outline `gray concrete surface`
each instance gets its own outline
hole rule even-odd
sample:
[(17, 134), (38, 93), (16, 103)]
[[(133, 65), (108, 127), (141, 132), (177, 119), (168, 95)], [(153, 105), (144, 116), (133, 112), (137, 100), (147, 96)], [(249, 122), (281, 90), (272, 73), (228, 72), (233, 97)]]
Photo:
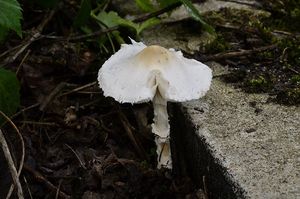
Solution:
[[(234, 2), (218, 0), (208, 0), (204, 2), (199, 4), (198, 3), (194, 3), (195, 8), (200, 12), (198, 13), (204, 14), (208, 12), (212, 12), (212, 11), (216, 12), (222, 9), (227, 8), (245, 10), (253, 12), (259, 15), (263, 14), (267, 16), (271, 14), (267, 12), (259, 9), (258, 9), (260, 6), (260, 2), (255, 0), (237, 0)], [(164, 19), (163, 18), (163, 22), (172, 22), (182, 20), (191, 17), (187, 10), (184, 6), (181, 6), (171, 13), (172, 14)]]
[(222, 67), (215, 63), (209, 63), (214, 71), (214, 79), (210, 90), (204, 99), (192, 101), (183, 104), (183, 109), (186, 115), (196, 127), (195, 133), (209, 150), (214, 159), (214, 161), (224, 169), (224, 174), (229, 181), (233, 182), (244, 191), (243, 197), (257, 199), (300, 199), (300, 107), (288, 107), (268, 102), (268, 96), (263, 94), (247, 94), (221, 81), (217, 76), (227, 72)]

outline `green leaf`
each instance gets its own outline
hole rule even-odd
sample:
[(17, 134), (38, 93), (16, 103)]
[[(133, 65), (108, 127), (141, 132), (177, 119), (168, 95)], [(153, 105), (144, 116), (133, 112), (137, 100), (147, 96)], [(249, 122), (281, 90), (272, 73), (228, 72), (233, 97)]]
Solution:
[(113, 31), (112, 34), (116, 40), (119, 44), (124, 44), (125, 42), (121, 35), (120, 36), (120, 32), (118, 31)]
[(21, 25), (20, 21), (22, 18), (21, 8), (20, 5), (17, 0), (0, 0), (0, 24), (1, 28), (4, 28), (4, 30), (14, 30), (21, 38), (22, 34)]
[(115, 12), (111, 11), (108, 13), (104, 11), (102, 11), (96, 16), (94, 16), (97, 20), (103, 24), (108, 28), (116, 26), (123, 26), (128, 27), (136, 31), (137, 36), (138, 35), (145, 29), (151, 26), (158, 24), (160, 21), (159, 19), (155, 18), (153, 18), (149, 19), (142, 23), (135, 23), (129, 20), (125, 19), (121, 17)]
[(129, 20), (127, 20), (121, 17), (115, 12), (111, 11), (107, 13), (108, 12), (102, 11), (96, 16), (97, 20), (98, 20), (106, 26), (108, 27), (112, 27), (120, 25), (120, 26), (124, 26), (132, 28), (136, 30), (137, 30), (138, 26), (133, 22)]
[[(119, 22), (120, 17), (119, 17), (117, 13), (113, 12), (110, 12), (108, 13), (104, 11), (102, 11), (97, 15), (96, 16), (92, 10), (91, 16), (97, 20), (102, 27), (108, 28), (120, 25)], [(120, 32), (116, 30), (108, 34), (110, 34), (114, 36), (114, 37), (117, 41), (120, 44), (124, 43), (124, 41), (122, 37), (120, 36)], [(99, 38), (100, 46), (103, 46), (104, 48), (103, 44), (108, 38), (108, 35), (107, 36), (107, 37), (101, 37)]]
[(184, 5), (188, 12), (191, 16), (193, 18), (197, 21), (200, 22), (203, 27), (206, 31), (210, 33), (215, 34), (214, 28), (207, 24), (202, 18), (200, 14), (197, 9), (196, 9), (191, 1), (192, 0), (157, 0), (161, 8), (164, 8), (174, 4), (180, 2)]
[(5, 41), (5, 39), (8, 33), (8, 30), (0, 25), (0, 44)]
[(190, 0), (180, 0), (186, 8), (190, 15), (197, 21), (201, 23), (204, 29), (208, 32), (213, 34), (215, 33), (214, 28), (206, 23), (202, 18), (202, 17), (198, 11), (194, 6)]
[(100, 22), (100, 24), (105, 26), (109, 28), (112, 27), (116, 26), (119, 24), (115, 21), (117, 21), (119, 16), (114, 12), (110, 12), (108, 13), (104, 11), (102, 11), (97, 15), (95, 15), (92, 11), (92, 18), (93, 16), (96, 20)]
[(181, 0), (158, 0), (158, 2), (160, 6), (160, 8), (164, 8), (171, 5), (176, 3), (180, 1)]
[(156, 18), (151, 18), (147, 20), (140, 24), (139, 24), (137, 32), (137, 36), (138, 35), (145, 29), (158, 24), (160, 23), (160, 20)]
[(151, 12), (155, 11), (155, 9), (151, 1), (152, 0), (135, 0), (135, 2), (139, 8), (146, 12)]
[[(20, 88), (19, 83), (16, 76), (13, 72), (0, 68), (0, 110), (6, 114), (6, 115), (10, 116), (15, 113), (20, 104), (20, 96), (19, 92)], [(0, 126), (4, 120), (0, 116)]]
[(90, 13), (92, 9), (91, 0), (82, 0), (81, 3), (80, 9), (74, 21), (74, 26), (79, 27), (83, 25), (85, 25), (85, 24), (90, 16)]

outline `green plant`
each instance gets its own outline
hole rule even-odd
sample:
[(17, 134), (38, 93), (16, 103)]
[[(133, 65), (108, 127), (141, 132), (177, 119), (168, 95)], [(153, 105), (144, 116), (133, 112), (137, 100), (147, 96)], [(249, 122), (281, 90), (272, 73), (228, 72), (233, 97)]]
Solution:
[(152, 0), (135, 0), (135, 2), (140, 9), (146, 12), (152, 12), (156, 10), (152, 2), (150, 1)]
[[(15, 112), (19, 106), (20, 102), (20, 96), (19, 92), (20, 88), (19, 83), (16, 76), (13, 72), (0, 68), (0, 110), (6, 114), (6, 115), (10, 116), (15, 113)], [(0, 116), (0, 126), (3, 122), (3, 120)]]
[(260, 76), (251, 79), (246, 82), (246, 84), (248, 87), (248, 88), (250, 91), (259, 92), (266, 90), (270, 85), (270, 83), (264, 78), (266, 77), (264, 77), (260, 75)]
[(205, 51), (208, 53), (218, 53), (223, 52), (229, 49), (230, 49), (230, 45), (228, 43), (221, 34), (217, 34), (215, 39), (211, 42), (207, 43), (207, 45), (205, 45)]
[(0, 0), (0, 41), (3, 41), (7, 34), (9, 30), (12, 30), (16, 32), (20, 37), (22, 36), (21, 23), (22, 16), (21, 9), (20, 5), (17, 0)]
[(101, 24), (99, 25), (103, 25), (107, 27), (122, 26), (124, 26), (132, 29), (135, 30), (136, 35), (138, 35), (145, 29), (151, 26), (158, 24), (160, 21), (159, 19), (155, 18), (151, 18), (141, 23), (136, 23), (130, 20), (125, 19), (121, 17), (115, 12), (111, 11), (109, 12), (101, 11), (100, 13), (96, 15), (92, 13), (92, 16)]
[[(182, 3), (185, 7), (188, 12), (192, 18), (200, 23), (204, 29), (205, 30), (210, 33), (215, 33), (214, 28), (205, 22), (202, 17), (198, 10), (194, 7), (193, 3), (189, 0), (157, 0), (156, 2), (159, 6), (159, 8), (164, 8), (168, 6), (170, 6), (177, 3)], [(154, 1), (146, 0), (135, 0), (136, 4), (143, 10), (148, 12), (153, 11), (155, 10), (155, 6), (153, 4), (150, 3)]]
[[(78, 13), (73, 23), (75, 27), (79, 28), (87, 34), (93, 33), (93, 27), (88, 24), (92, 24), (94, 19), (102, 29), (112, 28), (117, 26), (126, 28), (130, 31), (132, 31), (135, 36), (138, 38), (142, 31), (152, 26), (159, 24), (160, 20), (154, 16), (144, 21), (139, 21), (139, 22), (121, 17), (118, 13), (113, 11), (107, 10), (108, 5), (108, 1), (102, 1), (98, 3), (94, 3), (90, 0), (82, 0)], [(186, 7), (191, 16), (196, 20), (201, 23), (205, 30), (211, 33), (214, 33), (214, 29), (205, 22), (203, 21), (201, 16), (198, 11), (193, 5), (190, 0), (159, 0), (155, 1), (145, 0), (135, 0), (136, 4), (144, 11), (148, 13), (157, 11), (164, 8), (182, 4)], [(125, 43), (119, 30), (114, 30), (98, 37), (95, 42), (99, 44), (100, 49), (108, 53), (110, 50), (115, 51), (115, 41), (119, 44)], [(111, 46), (111, 48), (108, 47), (107, 44)]]
[(75, 19), (73, 23), (75, 25), (73, 26), (79, 27), (84, 25), (88, 20), (90, 16), (90, 13), (92, 9), (91, 0), (82, 0), (81, 3), (80, 8)]
[(291, 82), (300, 86), (300, 75), (294, 75), (293, 77), (292, 75)]

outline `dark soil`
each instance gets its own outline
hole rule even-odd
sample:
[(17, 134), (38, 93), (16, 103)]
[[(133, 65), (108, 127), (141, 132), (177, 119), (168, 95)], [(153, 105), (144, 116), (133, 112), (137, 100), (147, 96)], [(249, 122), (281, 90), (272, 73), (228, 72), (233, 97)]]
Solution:
[[(300, 105), (300, 36), (298, 27), (300, 20), (291, 18), (287, 19), (287, 16), (281, 16), (273, 9), (269, 16), (245, 11), (241, 11), (233, 9), (224, 9), (217, 13), (210, 13), (206, 15), (207, 20), (216, 26), (217, 38), (214, 42), (207, 45), (195, 58), (204, 61), (212, 60), (220, 62), (225, 65), (230, 66), (232, 73), (223, 79), (227, 82), (233, 83), (237, 86), (243, 88), (246, 92), (265, 93), (269, 93), (270, 101), (287, 105)], [(298, 8), (300, 9), (299, 3)]]
[[(19, 73), (19, 77), (22, 84), (22, 107), (30, 109), (13, 116), (14, 121), (22, 133), (25, 140), (26, 152), (25, 162), (21, 179), (26, 198), (54, 198), (59, 192), (62, 199), (69, 196), (73, 198), (202, 198), (202, 191), (187, 177), (176, 177), (170, 170), (156, 169), (156, 156), (154, 140), (150, 128), (152, 121), (152, 104), (147, 104), (134, 107), (128, 104), (120, 105), (110, 98), (104, 98), (97, 84), (92, 82), (96, 80), (97, 71), (93, 68), (93, 64), (98, 68), (102, 63), (94, 58), (96, 53), (88, 48), (82, 48), (80, 52), (76, 53), (73, 44), (46, 42), (41, 41), (34, 44), (31, 48), (31, 52)], [(11, 143), (12, 151), (16, 156), (16, 162), (18, 162), (21, 150), (19, 141), (14, 130), (7, 123), (3, 129)], [(0, 178), (1, 192), (0, 198), (4, 198), (11, 183), (9, 172), (6, 166), (2, 165), (1, 171), (4, 175)], [(3, 155), (0, 162), (4, 161)]]
[[(185, 176), (178, 177), (168, 169), (156, 169), (156, 148), (150, 125), (152, 121), (152, 104), (134, 106), (127, 104), (120, 105), (110, 98), (104, 97), (96, 82), (98, 71), (103, 62), (113, 53), (109, 41), (105, 41), (99, 44), (99, 39), (85, 39), (70, 43), (66, 38), (73, 32), (72, 22), (80, 1), (63, 2), (51, 17), (54, 8), (47, 11), (33, 4), (24, 2), (23, 6), (24, 14), (23, 28), (25, 32), (23, 40), (12, 34), (0, 49), (6, 56), (1, 57), (1, 63), (11, 70), (16, 71), (21, 84), (21, 106), (18, 113), (11, 117), (24, 137), (26, 154), (22, 173), (20, 178), (26, 198), (83, 198), (87, 199), (106, 198), (204, 198), (202, 190), (191, 181), (189, 177)], [(19, 162), (22, 150), (20, 142), (13, 128), (7, 123), (1, 128), (6, 136), (16, 163)], [(3, 154), (0, 154), (0, 198), (5, 198), (12, 181)], [(42, 25), (48, 20), (42, 31), (43, 35), (62, 35), (66, 40), (41, 38), (35, 41), (15, 60), (10, 60)], [(13, 50), (13, 46), (21, 46)], [(117, 49), (119, 44), (114, 43)]]

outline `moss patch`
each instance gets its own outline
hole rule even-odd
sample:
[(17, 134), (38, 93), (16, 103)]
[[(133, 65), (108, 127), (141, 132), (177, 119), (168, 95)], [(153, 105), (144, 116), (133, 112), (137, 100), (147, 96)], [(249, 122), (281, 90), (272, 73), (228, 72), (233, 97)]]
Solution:
[(299, 105), (300, 75), (300, 38), (299, 29), (295, 28), (295, 20), (299, 18), (298, 8), (293, 9), (286, 5), (280, 9), (289, 9), (284, 12), (278, 9), (274, 10), (269, 14), (257, 14), (256, 12), (224, 8), (219, 13), (213, 12), (206, 15), (206, 20), (215, 25), (217, 32), (217, 38), (214, 42), (207, 45), (205, 50), (199, 53), (209, 56), (218, 53), (240, 52), (245, 50), (252, 51), (258, 48), (266, 46), (275, 45), (275, 48), (271, 48), (260, 52), (255, 52), (243, 55), (228, 57), (218, 60), (222, 64), (230, 66), (232, 73), (226, 78), (226, 81), (233, 82), (248, 92), (265, 92), (270, 94), (270, 98), (276, 102), (291, 105)]

